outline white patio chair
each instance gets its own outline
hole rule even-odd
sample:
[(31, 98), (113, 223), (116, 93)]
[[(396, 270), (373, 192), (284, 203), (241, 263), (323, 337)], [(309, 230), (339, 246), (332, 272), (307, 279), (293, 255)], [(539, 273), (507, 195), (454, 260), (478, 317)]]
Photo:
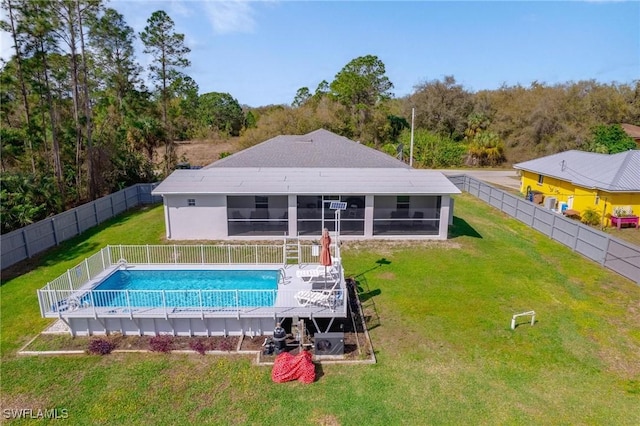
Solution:
[(339, 278), (339, 275), (337, 271), (334, 266), (326, 266), (319, 265), (315, 268), (309, 269), (298, 269), (296, 272), (296, 276), (306, 282), (321, 280), (326, 278), (328, 280), (333, 282)]
[(338, 288), (339, 283), (337, 280), (330, 290), (303, 290), (298, 292), (294, 297), (300, 306), (305, 307), (312, 305), (320, 306), (329, 308), (333, 312), (340, 299), (341, 292)]

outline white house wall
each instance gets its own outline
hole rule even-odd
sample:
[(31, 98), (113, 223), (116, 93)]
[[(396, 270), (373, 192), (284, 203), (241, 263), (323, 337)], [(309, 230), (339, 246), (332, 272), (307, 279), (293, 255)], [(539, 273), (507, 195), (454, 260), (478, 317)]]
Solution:
[[(164, 195), (165, 216), (167, 225), (167, 238), (174, 240), (212, 240), (228, 238), (226, 196), (222, 195), (197, 194), (197, 195)], [(188, 206), (188, 199), (195, 199), (195, 206)]]
[(442, 240), (446, 240), (448, 236), (448, 227), (451, 221), (452, 225), (453, 204), (451, 196), (441, 196), (441, 203), (440, 211), (439, 234), (436, 239)]
[[(258, 236), (228, 236), (227, 197), (222, 195), (198, 194), (196, 195), (164, 195), (165, 213), (165, 221), (167, 225), (167, 238), (171, 240), (226, 240), (230, 239), (247, 240), (254, 239)], [(380, 209), (396, 209), (397, 205), (396, 196), (381, 196), (365, 195), (365, 212), (364, 235), (356, 235), (342, 236), (343, 239), (365, 239), (370, 238), (393, 239), (446, 239), (451, 215), (451, 197), (440, 194), (441, 200), (439, 219), (438, 235), (373, 235), (373, 219), (376, 214), (374, 206)], [(288, 212), (289, 228), (289, 235), (297, 235), (297, 198), (294, 194), (287, 197), (278, 197), (278, 208)], [(410, 196), (410, 215), (416, 210), (431, 210), (437, 208), (437, 196)], [(283, 238), (265, 235), (258, 238), (262, 239)], [(195, 206), (188, 206), (188, 199), (195, 200)]]

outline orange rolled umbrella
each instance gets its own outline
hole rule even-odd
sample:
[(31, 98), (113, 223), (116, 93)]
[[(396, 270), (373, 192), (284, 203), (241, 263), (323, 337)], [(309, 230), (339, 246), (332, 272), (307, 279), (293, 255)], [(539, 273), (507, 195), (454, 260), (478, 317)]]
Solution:
[(325, 228), (322, 235), (320, 243), (321, 243), (321, 248), (320, 257), (319, 261), (321, 265), (325, 266), (325, 280), (326, 282), (327, 270), (327, 266), (332, 266), (332, 262), (330, 250), (331, 240), (328, 229)]

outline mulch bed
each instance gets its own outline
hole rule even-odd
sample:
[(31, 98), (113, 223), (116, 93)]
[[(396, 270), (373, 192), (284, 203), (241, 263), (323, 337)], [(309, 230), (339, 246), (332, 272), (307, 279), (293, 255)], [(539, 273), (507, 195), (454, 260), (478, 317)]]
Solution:
[[(105, 340), (113, 344), (115, 350), (128, 350), (137, 351), (152, 350), (152, 340), (155, 336), (124, 336), (117, 333), (106, 336), (92, 336), (88, 337), (84, 336), (72, 337), (68, 335), (42, 334), (37, 337), (25, 350), (30, 351), (56, 351), (87, 350), (92, 340), (101, 339)], [(192, 345), (196, 341), (200, 342), (203, 347), (210, 351), (236, 351), (241, 337), (236, 336), (222, 337), (224, 336), (203, 337), (169, 336), (171, 350), (193, 350)]]

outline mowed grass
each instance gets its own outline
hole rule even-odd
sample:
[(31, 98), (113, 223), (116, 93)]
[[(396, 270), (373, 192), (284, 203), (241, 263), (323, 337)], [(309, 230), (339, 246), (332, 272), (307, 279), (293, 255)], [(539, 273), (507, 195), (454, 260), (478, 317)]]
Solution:
[[(375, 365), (318, 365), (318, 380), (312, 385), (271, 383), (270, 368), (252, 365), (252, 358), (167, 354), (115, 354), (104, 356), (21, 357), (15, 351), (50, 322), (40, 318), (35, 290), (107, 244), (162, 243), (164, 234), (162, 206), (127, 214), (43, 256), (33, 271), (5, 281), (1, 287), (2, 377), (2, 408), (67, 409), (70, 424), (308, 424), (337, 425), (452, 424), (640, 424), (640, 287), (557, 244), (468, 195), (457, 196), (454, 222), (448, 242), (345, 242), (342, 252), (346, 274), (357, 278), (372, 326), (370, 332), (378, 361)], [(524, 318), (514, 332), (509, 327), (512, 314), (535, 309), (537, 323), (531, 327)]]

